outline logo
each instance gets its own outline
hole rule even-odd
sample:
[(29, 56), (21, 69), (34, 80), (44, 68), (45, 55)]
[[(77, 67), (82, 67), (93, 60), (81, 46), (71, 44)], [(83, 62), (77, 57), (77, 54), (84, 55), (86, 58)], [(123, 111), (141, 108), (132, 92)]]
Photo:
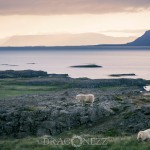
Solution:
[(79, 136), (73, 136), (71, 139), (71, 145), (75, 147), (80, 147), (83, 143), (83, 139)]
[(43, 137), (39, 139), (38, 144), (43, 145), (54, 145), (52, 146), (56, 145), (54, 146), (67, 145), (72, 145), (74, 147), (80, 147), (84, 145), (93, 145), (106, 146), (109, 144), (107, 143), (113, 140), (109, 138), (105, 138), (89, 137), (84, 137), (75, 135), (71, 138), (54, 138), (51, 136), (43, 136)]

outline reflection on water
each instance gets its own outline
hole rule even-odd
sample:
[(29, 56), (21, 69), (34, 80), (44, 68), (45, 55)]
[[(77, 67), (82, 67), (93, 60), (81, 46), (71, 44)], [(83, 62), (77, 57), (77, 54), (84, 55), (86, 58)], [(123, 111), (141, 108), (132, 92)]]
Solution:
[[(72, 77), (79, 77), (100, 78), (113, 78), (108, 75), (113, 74), (125, 74), (134, 73), (138, 76), (134, 76), (131, 78), (141, 78), (150, 79), (150, 51), (143, 50), (125, 51), (127, 50), (117, 51), (114, 50), (108, 51), (103, 50), (99, 51), (94, 50), (88, 51), (76, 51), (75, 49), (71, 51), (43, 51), (45, 50), (37, 51), (17, 51), (13, 50), (9, 51), (0, 51), (0, 70), (6, 70), (10, 69), (17, 70), (29, 69), (38, 70), (43, 70), (48, 72), (49, 73), (56, 73), (60, 74), (65, 73), (69, 74)], [(96, 64), (104, 67), (100, 68), (72, 68), (68, 66), (80, 65), (83, 65), (86, 64)], [(4, 64), (10, 64), (8, 65), (2, 65)]]

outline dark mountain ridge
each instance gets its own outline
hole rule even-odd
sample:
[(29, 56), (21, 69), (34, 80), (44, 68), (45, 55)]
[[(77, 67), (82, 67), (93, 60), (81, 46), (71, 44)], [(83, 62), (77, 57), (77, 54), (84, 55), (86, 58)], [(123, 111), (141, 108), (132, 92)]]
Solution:
[(145, 32), (142, 36), (138, 38), (134, 41), (126, 44), (128, 46), (150, 46), (150, 30), (149, 30)]

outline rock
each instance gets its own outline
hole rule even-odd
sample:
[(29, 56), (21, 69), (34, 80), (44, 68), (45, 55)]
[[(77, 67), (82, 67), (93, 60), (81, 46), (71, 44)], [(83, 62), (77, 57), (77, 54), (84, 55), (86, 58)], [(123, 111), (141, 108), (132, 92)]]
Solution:
[(87, 65), (81, 65), (71, 66), (69, 67), (76, 68), (99, 68), (103, 67), (95, 64), (89, 64)]
[(146, 115), (150, 115), (150, 105), (146, 106), (144, 106), (141, 108), (142, 112)]
[(87, 124), (89, 120), (89, 117), (87, 116), (82, 116), (84, 117), (80, 117), (81, 126), (83, 124)]
[(7, 70), (5, 71), (0, 71), (0, 78), (22, 78), (20, 77), (26, 78), (37, 77), (44, 76), (42, 77), (48, 76), (47, 72), (41, 71), (26, 70), (18, 71), (11, 70)]
[(43, 128), (38, 128), (37, 130), (37, 134), (36, 135), (38, 136), (51, 135), (51, 132), (49, 132), (49, 129)]
[(132, 76), (136, 76), (136, 74), (132, 73), (128, 74), (114, 74), (108, 75), (114, 77), (119, 77)]
[(70, 76), (67, 74), (48, 74), (49, 77), (54, 78), (68, 78)]
[(97, 118), (96, 113), (96, 109), (90, 108), (87, 110), (87, 114), (88, 116), (90, 121), (92, 122), (96, 122)]

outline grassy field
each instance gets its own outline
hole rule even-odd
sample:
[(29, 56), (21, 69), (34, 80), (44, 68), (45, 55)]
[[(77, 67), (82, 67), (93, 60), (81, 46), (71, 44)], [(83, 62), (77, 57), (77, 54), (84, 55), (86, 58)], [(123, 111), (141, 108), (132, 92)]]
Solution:
[[(138, 135), (126, 136), (122, 136), (124, 135), (119, 136), (115, 134), (111, 134), (110, 136), (106, 135), (98, 134), (91, 134), (90, 129), (83, 126), (78, 128), (69, 130), (70, 131), (65, 131), (58, 135), (54, 136), (33, 137), (28, 137), (20, 139), (8, 138), (6, 138), (0, 139), (0, 150), (150, 150), (150, 141), (137, 141), (136, 136)], [(96, 139), (97, 140), (93, 140), (97, 142), (93, 143), (90, 142), (92, 138)], [(77, 136), (77, 140), (71, 141), (74, 136)], [(69, 139), (69, 143), (65, 144), (66, 139)], [(82, 138), (82, 142), (80, 143), (79, 137), (80, 138)], [(50, 142), (54, 140), (56, 142)], [(76, 145), (80, 145), (77, 148)], [(45, 142), (44, 144), (44, 139), (46, 139)]]
[(24, 83), (29, 80), (27, 79), (0, 79), (0, 96), (1, 98), (16, 96), (24, 95), (29, 94), (46, 94), (50, 91), (60, 90), (63, 89), (67, 88), (67, 85), (60, 85), (62, 86), (58, 85), (28, 85)]
[(46, 142), (45, 146), (42, 142), (40, 144), (39, 142), (42, 138), (35, 138), (27, 137), (29, 138), (19, 139), (6, 139), (0, 140), (0, 150), (77, 150), (75, 149), (80, 150), (149, 150), (150, 148), (150, 143), (149, 141), (145, 142), (138, 142), (136, 139), (136, 137), (114, 137), (109, 143), (108, 140), (104, 146), (100, 141), (98, 145), (92, 145), (84, 143), (81, 146), (77, 147), (76, 147), (71, 144), (67, 144), (65, 145), (57, 143), (56, 145), (47, 144)]
[[(35, 84), (36, 82), (34, 80), (35, 79), (39, 80), (37, 79), (39, 78), (33, 78), (33, 79), (34, 83), (33, 85), (31, 84), (27, 84), (29, 81), (32, 82), (31, 78), (16, 78), (14, 79), (8, 78), (6, 79), (0, 79), (0, 98), (5, 98), (9, 97), (25, 95), (32, 94), (46, 94), (50, 92), (51, 91), (63, 90), (64, 89), (70, 88), (70, 87), (67, 83), (65, 84), (61, 84), (55, 83), (57, 84), (52, 84), (52, 85), (48, 83), (46, 84)], [(101, 87), (100, 89), (104, 91), (118, 89), (124, 89), (128, 87), (112, 86), (108, 86), (106, 87)]]

